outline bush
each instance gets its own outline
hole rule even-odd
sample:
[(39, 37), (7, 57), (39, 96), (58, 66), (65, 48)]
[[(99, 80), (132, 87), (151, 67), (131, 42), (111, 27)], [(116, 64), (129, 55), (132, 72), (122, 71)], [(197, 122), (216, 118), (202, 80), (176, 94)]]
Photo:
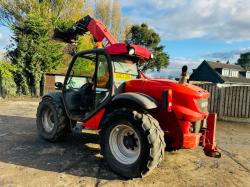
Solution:
[(0, 96), (5, 97), (8, 95), (9, 96), (15, 96), (16, 94), (16, 85), (14, 81), (14, 79), (13, 72), (15, 71), (15, 67), (13, 65), (6, 61), (0, 61)]

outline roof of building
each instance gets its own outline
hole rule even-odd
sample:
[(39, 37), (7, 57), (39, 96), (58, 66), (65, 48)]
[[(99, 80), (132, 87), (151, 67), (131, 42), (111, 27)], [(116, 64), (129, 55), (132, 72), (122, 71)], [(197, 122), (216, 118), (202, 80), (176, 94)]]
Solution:
[(250, 79), (248, 79), (245, 77), (239, 74), (239, 76), (237, 77), (229, 77), (221, 76), (224, 81), (226, 82), (241, 83), (250, 83)]
[[(206, 61), (209, 66), (213, 69), (231, 69), (241, 71), (245, 71), (244, 68), (243, 69), (240, 65), (228, 64), (222, 63), (218, 61), (215, 62), (211, 61)], [(216, 72), (224, 82), (241, 83), (250, 83), (250, 79), (248, 79), (239, 73), (238, 76), (239, 77), (232, 77), (222, 76), (220, 73)]]
[(206, 62), (214, 69), (232, 69), (240, 71), (245, 71), (244, 68), (243, 69), (240, 65), (228, 64), (222, 63), (218, 61), (215, 62), (211, 61), (206, 61), (205, 59), (205, 63)]
[[(229, 64), (222, 63), (218, 61), (214, 62), (215, 61), (210, 61), (204, 60), (202, 63), (202, 64), (205, 63), (212, 69), (213, 69), (217, 76), (226, 83), (245, 83), (250, 84), (250, 79), (248, 79), (240, 73), (239, 72), (238, 77), (231, 77), (223, 76), (215, 69), (227, 69), (238, 70), (240, 72), (246, 72), (246, 70), (239, 65)], [(194, 72), (200, 68), (202, 66), (200, 65)]]

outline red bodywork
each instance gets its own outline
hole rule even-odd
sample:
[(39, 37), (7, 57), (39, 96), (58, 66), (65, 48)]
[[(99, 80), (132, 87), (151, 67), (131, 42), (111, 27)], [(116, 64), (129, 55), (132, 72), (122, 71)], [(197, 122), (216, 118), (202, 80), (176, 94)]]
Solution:
[[(204, 151), (207, 156), (219, 157), (220, 155), (216, 146), (215, 140), (216, 118), (216, 114), (209, 114), (207, 111), (203, 112), (200, 109), (197, 103), (197, 99), (208, 99), (209, 93), (199, 87), (189, 84), (180, 84), (174, 81), (169, 80), (157, 79), (147, 79), (143, 78), (141, 79), (133, 80), (126, 82), (125, 88), (125, 92), (137, 92), (146, 94), (152, 97), (158, 102), (159, 106), (151, 111), (151, 114), (158, 120), (160, 125), (166, 136), (171, 139), (172, 147), (176, 149), (185, 148), (195, 148), (201, 143), (204, 148)], [(171, 90), (172, 94), (171, 111), (162, 109), (162, 92), (165, 90)], [(104, 112), (102, 109), (101, 112), (99, 112), (91, 119), (84, 123), (84, 126), (93, 129), (98, 129), (100, 120), (103, 116)], [(207, 128), (201, 133), (193, 133), (192, 131), (194, 122), (203, 120), (207, 120)]]
[(104, 114), (105, 110), (105, 108), (103, 108), (92, 117), (87, 121), (84, 123), (83, 124), (84, 126), (89, 128), (90, 129), (95, 130), (99, 129), (99, 125), (102, 118)]
[(105, 25), (103, 23), (96, 19), (91, 18), (91, 19), (87, 26), (88, 31), (94, 36), (95, 40), (101, 42), (106, 42), (103, 40), (106, 40), (107, 41), (109, 45), (116, 44), (118, 43), (116, 39), (114, 37), (109, 31)]
[[(215, 138), (216, 118), (216, 114), (209, 114), (208, 111), (202, 111), (198, 105), (198, 99), (208, 99), (210, 94), (199, 87), (189, 84), (180, 84), (174, 81), (162, 79), (150, 79), (142, 73), (140, 79), (132, 80), (126, 82), (124, 92), (136, 92), (145, 94), (155, 99), (158, 103), (158, 107), (152, 110), (151, 114), (158, 120), (160, 125), (166, 136), (170, 138), (172, 143), (172, 147), (177, 149), (182, 148), (192, 148), (196, 147), (201, 143), (204, 148), (205, 154), (209, 156), (216, 156), (220, 155), (216, 147)], [(151, 52), (144, 47), (132, 44), (128, 44), (118, 43), (116, 40), (104, 25), (98, 20), (92, 18), (87, 27), (97, 42), (101, 42), (105, 41), (108, 42), (105, 48), (107, 53), (111, 55), (127, 54), (132, 47), (135, 51), (134, 55), (143, 61), (151, 58)], [(99, 129), (99, 124), (104, 114), (105, 109), (103, 109), (83, 124), (86, 127), (93, 129)], [(200, 133), (193, 133), (193, 127), (195, 122), (204, 120), (207, 121), (207, 128)], [(162, 96), (163, 91), (168, 91), (168, 107), (164, 110), (162, 106), (163, 101)]]
[[(125, 91), (128, 92), (136, 92), (143, 93), (149, 95), (158, 101), (159, 107), (152, 111), (152, 115), (158, 120), (160, 125), (166, 136), (171, 138), (172, 142), (172, 146), (177, 149), (182, 148), (193, 148), (198, 146), (200, 142), (201, 137), (205, 137), (209, 143), (211, 141), (211, 145), (215, 146), (215, 142), (212, 135), (203, 136), (203, 134), (199, 133), (192, 133), (193, 125), (194, 122), (208, 119), (209, 114), (207, 111), (203, 112), (200, 109), (197, 102), (198, 99), (208, 99), (210, 93), (196, 86), (189, 84), (180, 84), (174, 81), (169, 80), (157, 79), (139, 79), (126, 82)], [(162, 92), (167, 89), (172, 90), (172, 111), (162, 109)], [(208, 124), (208, 127), (215, 126), (216, 121), (207, 120)], [(208, 134), (214, 134), (214, 132), (209, 131), (210, 133), (204, 131)], [(204, 147), (206, 142), (204, 142)]]
[[(112, 55), (116, 55), (120, 54), (120, 55), (124, 54), (128, 54), (129, 50), (129, 49), (133, 48), (135, 51), (134, 55), (140, 58), (145, 60), (149, 60), (151, 57), (151, 52), (149, 51), (145, 48), (141, 46), (132, 44), (116, 43), (118, 44), (113, 44), (108, 46), (105, 48), (108, 54)], [(143, 60), (142, 62), (144, 62)]]

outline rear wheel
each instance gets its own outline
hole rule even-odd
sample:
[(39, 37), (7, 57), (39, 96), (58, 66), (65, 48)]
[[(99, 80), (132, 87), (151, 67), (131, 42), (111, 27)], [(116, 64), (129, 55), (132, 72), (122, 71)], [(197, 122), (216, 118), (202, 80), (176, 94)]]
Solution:
[(49, 98), (44, 98), (39, 104), (37, 111), (37, 126), (38, 134), (44, 139), (53, 142), (61, 138), (65, 137), (69, 130), (69, 124), (70, 122), (64, 111), (64, 109), (61, 104), (59, 104), (52, 99), (53, 98), (47, 97)]
[(148, 174), (159, 164), (162, 159), (164, 155), (165, 144), (164, 139), (164, 135), (157, 121), (151, 115), (133, 110), (122, 108), (114, 111), (106, 117), (102, 125), (102, 129), (100, 133), (101, 137), (101, 150), (108, 163), (112, 170), (121, 175), (128, 178), (140, 177), (144, 176)]

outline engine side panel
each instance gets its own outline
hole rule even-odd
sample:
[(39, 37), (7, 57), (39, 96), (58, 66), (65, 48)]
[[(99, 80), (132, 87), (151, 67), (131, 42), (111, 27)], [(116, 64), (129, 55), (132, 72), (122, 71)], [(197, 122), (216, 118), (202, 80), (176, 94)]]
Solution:
[[(193, 124), (191, 123), (193, 122), (205, 119), (208, 115), (207, 111), (202, 112), (199, 108), (196, 101), (199, 98), (209, 98), (209, 93), (205, 91), (198, 87), (190, 85), (183, 85), (172, 81), (149, 79), (139, 79), (126, 82), (125, 91), (128, 92), (137, 92), (146, 94), (153, 98), (158, 102), (158, 107), (155, 109), (149, 111), (159, 122), (162, 129), (165, 133), (165, 135), (171, 139), (172, 145), (175, 148), (190, 148), (198, 146), (198, 141), (201, 135), (200, 133), (192, 133)], [(167, 89), (171, 89), (173, 93), (173, 104), (171, 113), (162, 109), (162, 92)]]

